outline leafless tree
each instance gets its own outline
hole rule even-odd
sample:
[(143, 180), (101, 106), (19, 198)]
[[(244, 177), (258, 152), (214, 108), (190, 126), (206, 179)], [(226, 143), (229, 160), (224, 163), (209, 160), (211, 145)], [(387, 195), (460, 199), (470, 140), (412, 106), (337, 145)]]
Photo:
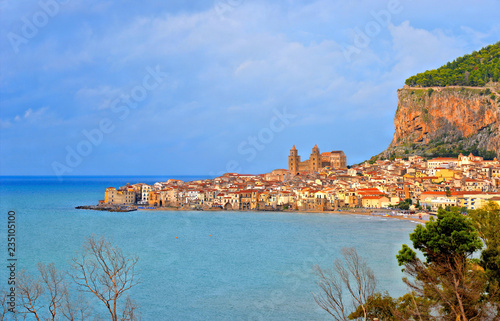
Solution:
[(8, 296), (7, 298), (8, 292), (2, 288), (0, 290), (0, 303), (1, 307), (0, 316), (0, 321), (2, 321), (4, 320), (9, 308), (8, 305)]
[(21, 271), (17, 278), (17, 287), (20, 306), (26, 311), (19, 311), (19, 313), (25, 314), (32, 314), (34, 318), (38, 321), (40, 321), (42, 317), (40, 314), (43, 307), (42, 302), (42, 295), (44, 292), (44, 288), (42, 284), (39, 279), (35, 279), (29, 274), (25, 271)]
[(18, 290), (18, 296), (21, 303), (19, 312), (23, 315), (31, 314), (37, 320), (58, 320), (58, 312), (61, 308), (61, 302), (67, 292), (66, 285), (64, 281), (64, 274), (55, 268), (54, 264), (45, 265), (42, 263), (38, 263), (37, 268), (41, 278), (36, 278), (24, 271), (20, 273), (17, 284)]
[(111, 243), (102, 237), (99, 238), (93, 235), (84, 243), (83, 251), (78, 258), (72, 259), (72, 270), (70, 274), (73, 280), (78, 286), (82, 290), (93, 294), (103, 303), (110, 314), (112, 321), (125, 320), (133, 320), (136, 316), (136, 306), (132, 300), (125, 298), (125, 303), (120, 300), (131, 288), (138, 284), (136, 265), (138, 258), (124, 255), (120, 249), (113, 247)]
[(65, 293), (67, 293), (66, 286), (64, 282), (64, 276), (62, 272), (58, 271), (55, 267), (53, 263), (46, 266), (42, 263), (38, 263), (37, 267), (39, 272), (40, 272), (42, 283), (46, 291), (48, 304), (48, 309), (50, 317), (49, 316), (48, 320), (56, 321), (57, 312), (61, 307), (61, 302)]
[(343, 248), (342, 251), (343, 260), (335, 259), (333, 269), (323, 270), (318, 266), (314, 267), (315, 273), (319, 278), (318, 285), (321, 290), (319, 294), (314, 294), (314, 299), (318, 305), (332, 316), (337, 321), (347, 321), (349, 314), (359, 306), (363, 309), (364, 321), (367, 317), (367, 301), (374, 292), (376, 285), (376, 278), (364, 259), (360, 257), (354, 248)]
[[(61, 305), (61, 312), (65, 319), (70, 321), (85, 320), (89, 320), (92, 314), (92, 310), (85, 296), (79, 291), (78, 292), (79, 295), (75, 297), (68, 291), (68, 287), (66, 287), (62, 300)], [(94, 315), (95, 320), (99, 318), (98, 315)]]
[(131, 298), (127, 296), (125, 304), (125, 308), (123, 310), (122, 316), (121, 320), (125, 320), (129, 321), (136, 320), (139, 318), (138, 310), (137, 309), (137, 305)]

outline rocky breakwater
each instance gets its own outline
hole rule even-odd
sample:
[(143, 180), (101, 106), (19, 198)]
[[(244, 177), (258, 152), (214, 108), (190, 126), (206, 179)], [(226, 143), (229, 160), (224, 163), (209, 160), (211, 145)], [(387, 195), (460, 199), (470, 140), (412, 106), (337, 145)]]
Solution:
[(137, 208), (129, 206), (121, 205), (85, 205), (83, 206), (76, 206), (75, 209), (98, 210), (96, 211), (120, 212), (126, 212), (137, 211)]

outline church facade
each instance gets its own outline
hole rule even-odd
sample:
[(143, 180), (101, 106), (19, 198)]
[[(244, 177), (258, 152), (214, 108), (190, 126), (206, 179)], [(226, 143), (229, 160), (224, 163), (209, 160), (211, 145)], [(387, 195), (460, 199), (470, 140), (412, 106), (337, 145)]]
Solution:
[(304, 172), (317, 172), (321, 169), (325, 167), (329, 167), (332, 169), (343, 169), (347, 168), (346, 157), (343, 151), (335, 151), (320, 153), (318, 146), (316, 145), (313, 147), (312, 152), (308, 160), (302, 161), (294, 144), (288, 158), (288, 165), (289, 172), (293, 175), (297, 175)]

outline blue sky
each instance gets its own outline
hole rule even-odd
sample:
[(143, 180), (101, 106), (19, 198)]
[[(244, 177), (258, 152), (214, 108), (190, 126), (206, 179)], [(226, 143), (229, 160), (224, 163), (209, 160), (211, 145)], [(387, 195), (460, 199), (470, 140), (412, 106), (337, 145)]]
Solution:
[(262, 173), (277, 168), (286, 168), (289, 150), (294, 143), (303, 159), (307, 159), (315, 143), (321, 151), (344, 150), (349, 164), (360, 162), (385, 149), (391, 141), (394, 130), (393, 119), (397, 104), (396, 90), (402, 87), (406, 78), (418, 72), (436, 68), (457, 57), (500, 40), (500, 1), (369, 1), (294, 0), (136, 1), (53, 0), (23, 1), (6, 0), (0, 3), (0, 175), (216, 175), (223, 172)]

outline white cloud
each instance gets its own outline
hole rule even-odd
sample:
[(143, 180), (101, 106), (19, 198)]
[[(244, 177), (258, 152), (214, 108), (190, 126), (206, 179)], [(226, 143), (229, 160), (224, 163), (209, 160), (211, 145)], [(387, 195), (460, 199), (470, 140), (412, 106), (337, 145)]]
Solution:
[(34, 111), (30, 108), (25, 112), (24, 117), (25, 119), (30, 117), (30, 116), (33, 112)]
[(36, 110), (34, 111), (30, 108), (25, 112), (24, 117), (26, 119), (39, 119), (48, 109), (48, 107), (43, 107)]
[[(23, 114), (22, 116), (18, 115), (14, 116), (13, 121), (17, 122), (19, 123), (23, 121), (28, 122), (36, 122), (40, 121), (45, 114), (48, 109), (48, 107), (42, 107), (34, 111), (32, 108), (28, 108)], [(8, 120), (0, 120), (5, 125), (11, 125), (11, 122)]]
[(259, 63), (259, 62), (252, 60), (246, 60), (246, 61), (239, 65), (234, 72), (236, 76), (237, 76), (242, 73), (247, 69), (249, 69), (253, 67), (255, 67), (255, 65)]

